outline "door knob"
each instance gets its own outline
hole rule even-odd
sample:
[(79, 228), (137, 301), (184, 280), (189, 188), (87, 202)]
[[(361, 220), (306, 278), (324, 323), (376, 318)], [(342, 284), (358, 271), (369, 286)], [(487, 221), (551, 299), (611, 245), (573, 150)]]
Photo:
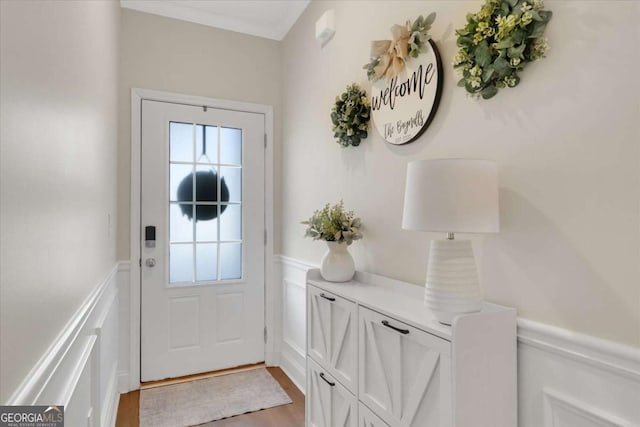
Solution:
[(147, 258), (145, 261), (145, 265), (148, 267), (154, 267), (156, 265), (156, 261), (155, 258)]

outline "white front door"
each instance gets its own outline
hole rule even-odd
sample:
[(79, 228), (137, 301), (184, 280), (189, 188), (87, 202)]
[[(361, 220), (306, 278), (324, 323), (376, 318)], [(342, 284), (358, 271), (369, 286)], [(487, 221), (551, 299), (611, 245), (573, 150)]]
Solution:
[(158, 380), (264, 361), (264, 115), (260, 114), (143, 100), (142, 104), (141, 155), (141, 382)]

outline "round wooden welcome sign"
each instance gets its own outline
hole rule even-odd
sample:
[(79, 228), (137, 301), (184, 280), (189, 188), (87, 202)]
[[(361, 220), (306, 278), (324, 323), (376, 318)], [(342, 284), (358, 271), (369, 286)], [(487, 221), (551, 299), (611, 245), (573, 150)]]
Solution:
[(429, 49), (414, 58), (407, 57), (403, 71), (391, 79), (381, 78), (372, 85), (371, 94), (371, 116), (375, 127), (384, 140), (392, 144), (399, 145), (411, 142), (418, 138), (427, 128), (433, 119), (437, 110), (441, 95), (443, 78), (441, 61), (439, 53), (434, 42), (429, 39)]

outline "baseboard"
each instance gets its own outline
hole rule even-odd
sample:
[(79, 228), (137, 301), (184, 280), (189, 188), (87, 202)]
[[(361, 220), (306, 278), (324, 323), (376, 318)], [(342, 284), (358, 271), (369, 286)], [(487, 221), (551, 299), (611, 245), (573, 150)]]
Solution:
[(306, 370), (304, 366), (302, 366), (289, 355), (284, 352), (281, 356), (281, 362), (280, 367), (283, 371), (303, 394), (306, 394)]
[(118, 371), (117, 376), (118, 391), (121, 393), (125, 393), (129, 391), (129, 372), (127, 371)]

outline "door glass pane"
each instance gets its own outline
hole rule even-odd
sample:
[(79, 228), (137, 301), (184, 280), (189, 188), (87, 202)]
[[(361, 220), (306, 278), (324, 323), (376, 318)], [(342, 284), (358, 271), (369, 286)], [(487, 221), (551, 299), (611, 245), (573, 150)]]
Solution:
[(221, 175), (222, 185), (227, 188), (228, 192), (228, 197), (227, 201), (234, 202), (240, 202), (242, 199), (242, 169), (239, 167), (221, 167), (220, 170)]
[(241, 240), (242, 226), (242, 212), (241, 205), (237, 204), (233, 205), (222, 205), (221, 208), (225, 208), (220, 217), (220, 241), (237, 241)]
[[(207, 220), (198, 220), (196, 223), (196, 240), (199, 242), (207, 241), (208, 242), (214, 242), (218, 240), (218, 218)], [(199, 212), (205, 211), (206, 216), (210, 216), (212, 211), (217, 213), (218, 205), (196, 205), (196, 212), (201, 211)], [(202, 216), (201, 212), (200, 216)]]
[(243, 250), (242, 231), (242, 129), (228, 128), (199, 124), (190, 124), (171, 122), (170, 127), (169, 194), (169, 275), (171, 283), (191, 283), (238, 279), (242, 278), (242, 254)]
[(193, 223), (189, 218), (190, 212), (192, 208), (192, 204), (171, 204), (169, 213), (170, 223), (170, 240), (172, 243), (179, 242), (193, 242)]
[(193, 282), (193, 244), (170, 244), (169, 262), (170, 280), (171, 283), (182, 282)]
[(170, 161), (185, 161), (192, 162), (194, 158), (194, 144), (193, 139), (194, 135), (193, 133), (194, 129), (192, 124), (174, 122), (170, 122), (169, 126), (170, 128)]
[(226, 128), (222, 127), (220, 130), (220, 138), (221, 142), (220, 151), (220, 164), (241, 165), (242, 161), (242, 129)]
[(240, 243), (224, 243), (220, 245), (221, 258), (220, 256), (220, 266), (221, 270), (220, 279), (224, 280), (235, 279), (241, 279), (242, 263), (242, 248)]
[(218, 261), (217, 252), (217, 244), (196, 244), (196, 281), (208, 281), (217, 280), (217, 265)]
[(196, 201), (203, 202), (221, 202), (228, 201), (229, 197), (228, 187), (221, 182), (218, 170), (218, 168), (210, 166), (197, 166), (196, 179)]
[(218, 127), (214, 126), (210, 126), (196, 125), (196, 163), (218, 163)]
[(192, 173), (193, 171), (193, 165), (187, 164), (171, 164), (169, 169), (170, 173), (169, 184), (170, 185), (169, 192), (169, 201), (185, 201), (190, 202), (192, 199), (192, 191), (193, 185), (192, 181), (193, 177)]

